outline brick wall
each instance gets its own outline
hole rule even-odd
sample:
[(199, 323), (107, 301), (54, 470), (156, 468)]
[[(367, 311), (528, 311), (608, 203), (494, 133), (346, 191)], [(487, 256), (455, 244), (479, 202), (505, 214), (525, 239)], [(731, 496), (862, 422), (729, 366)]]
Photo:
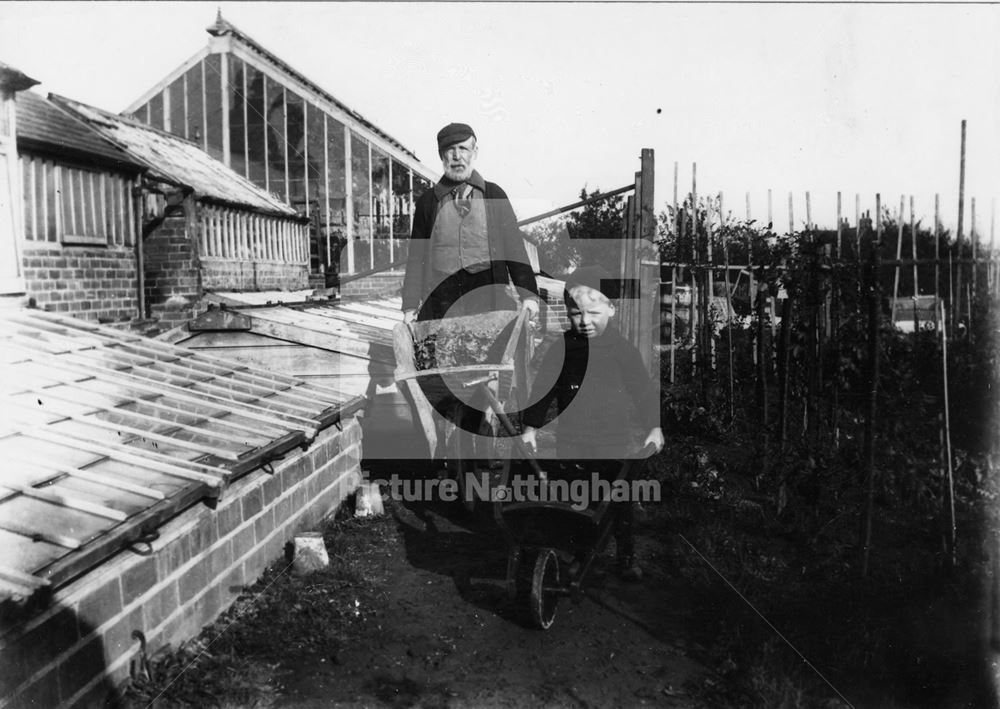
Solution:
[(539, 292), (545, 303), (541, 308), (540, 323), (543, 333), (563, 332), (569, 329), (570, 325), (566, 312), (563, 289), (559, 288), (552, 288), (540, 287)]
[(230, 258), (201, 257), (203, 288), (211, 290), (242, 291), (284, 290), (302, 290), (309, 287), (309, 272), (306, 264), (293, 264), (274, 262), (243, 261)]
[(87, 319), (114, 322), (135, 318), (138, 313), (137, 272), (135, 252), (132, 247), (118, 246), (98, 247), (22, 242), (26, 293), (41, 309), (69, 314)]
[(340, 296), (345, 297), (371, 297), (397, 295), (401, 289), (404, 275), (403, 271), (385, 271), (347, 282), (340, 287)]
[(138, 643), (131, 635), (137, 629), (145, 635), (149, 655), (169, 643), (175, 645), (194, 636), (228, 607), (244, 587), (252, 584), (267, 566), (282, 557), (284, 546), (297, 532), (312, 528), (334, 511), (360, 481), (361, 429), (356, 419), (347, 419), (341, 432), (334, 426), (322, 432), (308, 450), (276, 464), (274, 476), (258, 469), (230, 486), (214, 510), (200, 503), (163, 526), (147, 557), (126, 550), (56, 593), (52, 606), (29, 621), (0, 631), (0, 707), (49, 707), (100, 706), (128, 679), (130, 663), (138, 658)]
[(188, 233), (187, 220), (183, 211), (179, 210), (166, 218), (144, 241), (145, 281), (145, 291), (149, 315), (158, 319), (164, 329), (184, 323), (193, 317), (201, 292), (199, 259), (195, 243)]

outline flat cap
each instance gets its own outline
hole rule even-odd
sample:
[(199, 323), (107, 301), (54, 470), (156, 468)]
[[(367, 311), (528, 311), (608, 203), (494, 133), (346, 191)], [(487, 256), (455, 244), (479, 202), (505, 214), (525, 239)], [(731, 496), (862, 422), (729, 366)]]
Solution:
[(567, 276), (565, 282), (565, 290), (568, 294), (574, 287), (583, 286), (597, 291), (609, 298), (616, 298), (619, 294), (619, 280), (611, 276), (601, 266), (584, 266), (578, 268)]
[(475, 133), (469, 125), (462, 123), (450, 123), (440, 130), (437, 135), (438, 148), (439, 153), (453, 145), (464, 141), (471, 137), (475, 137)]

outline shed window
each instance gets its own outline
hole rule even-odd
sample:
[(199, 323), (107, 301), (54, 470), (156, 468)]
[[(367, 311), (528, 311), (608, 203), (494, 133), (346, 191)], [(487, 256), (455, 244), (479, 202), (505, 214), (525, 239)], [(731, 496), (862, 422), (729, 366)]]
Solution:
[(108, 236), (103, 217), (103, 199), (104, 187), (101, 173), (73, 168), (63, 168), (63, 175), (61, 211), (65, 227), (64, 242), (71, 243), (107, 243)]
[(131, 181), (123, 176), (52, 163), (37, 157), (26, 156), (21, 160), (24, 177), (24, 235), (28, 241), (60, 241), (66, 244), (127, 245), (133, 244), (134, 226), (129, 215)]

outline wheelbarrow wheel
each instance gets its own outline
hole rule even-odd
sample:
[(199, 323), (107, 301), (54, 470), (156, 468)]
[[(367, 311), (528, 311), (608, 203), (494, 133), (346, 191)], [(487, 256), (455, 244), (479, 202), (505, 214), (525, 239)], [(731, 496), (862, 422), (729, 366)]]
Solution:
[(558, 558), (554, 550), (550, 548), (546, 548), (539, 551), (533, 566), (529, 599), (529, 617), (532, 624), (540, 629), (547, 630), (554, 622), (559, 597), (557, 590), (560, 582), (559, 563)]

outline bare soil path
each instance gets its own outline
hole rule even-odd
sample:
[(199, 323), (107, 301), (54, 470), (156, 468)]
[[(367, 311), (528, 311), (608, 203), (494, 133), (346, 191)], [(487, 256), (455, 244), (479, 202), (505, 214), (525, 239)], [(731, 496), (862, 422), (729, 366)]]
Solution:
[[(365, 622), (357, 624), (354, 636), (334, 653), (299, 655), (283, 680), (275, 705), (300, 709), (315, 707), (627, 707), (638, 706), (701, 707), (689, 691), (720, 680), (687, 654), (692, 635), (683, 582), (651, 563), (642, 584), (625, 584), (613, 574), (613, 543), (592, 573), (586, 596), (577, 604), (563, 599), (554, 626), (545, 632), (526, 627), (503, 589), (506, 553), (502, 538), (482, 519), (455, 519), (458, 506), (406, 505), (394, 501), (383, 518), (343, 523), (343, 538), (333, 546), (357, 545), (358, 535), (375, 535), (377, 540), (357, 562), (366, 564), (365, 574), (378, 578), (376, 597), (363, 599)], [(649, 539), (640, 537), (640, 550), (656, 556)]]

